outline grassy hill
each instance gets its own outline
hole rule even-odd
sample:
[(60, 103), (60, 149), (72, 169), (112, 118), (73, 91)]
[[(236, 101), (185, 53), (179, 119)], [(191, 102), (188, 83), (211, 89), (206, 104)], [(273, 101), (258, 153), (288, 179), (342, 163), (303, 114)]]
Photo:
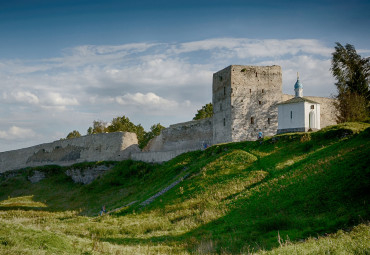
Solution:
[[(197, 151), (183, 154), (161, 165), (130, 161), (115, 162), (114, 168), (89, 185), (76, 184), (64, 173), (67, 168), (52, 166), (24, 169), (15, 174), (3, 175), (0, 179), (0, 254), (209, 254), (213, 253), (228, 254), (247, 254), (251, 253), (266, 254), (370, 254), (370, 208), (369, 204), (370, 192), (370, 125), (366, 123), (347, 123), (326, 128), (318, 132), (286, 134), (266, 138), (262, 141), (231, 143), (213, 146), (204, 151)], [(182, 177), (187, 178), (145, 207), (139, 204)], [(27, 179), (35, 170), (45, 172), (47, 178), (38, 183), (32, 184)], [(103, 203), (109, 210), (131, 204), (109, 215), (97, 217)], [(76, 165), (82, 169), (95, 164), (112, 164), (112, 162), (98, 162)]]

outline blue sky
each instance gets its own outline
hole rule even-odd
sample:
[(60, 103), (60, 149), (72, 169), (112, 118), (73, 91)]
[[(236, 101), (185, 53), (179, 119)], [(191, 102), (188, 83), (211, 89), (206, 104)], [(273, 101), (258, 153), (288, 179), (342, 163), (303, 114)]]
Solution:
[(126, 115), (136, 124), (141, 123), (146, 129), (158, 122), (166, 126), (179, 122), (191, 120), (198, 108), (211, 101), (212, 73), (232, 64), (253, 65), (281, 65), (283, 69), (283, 93), (291, 93), (298, 70), (303, 84), (305, 95), (326, 96), (335, 93), (334, 80), (329, 71), (331, 53), (336, 42), (353, 44), (362, 56), (370, 56), (370, 1), (219, 1), (108, 1), (87, 0), (43, 1), (0, 1), (0, 151), (15, 149), (52, 141), (64, 137), (72, 130), (77, 130), (83, 135), (94, 120), (110, 121), (114, 117)]

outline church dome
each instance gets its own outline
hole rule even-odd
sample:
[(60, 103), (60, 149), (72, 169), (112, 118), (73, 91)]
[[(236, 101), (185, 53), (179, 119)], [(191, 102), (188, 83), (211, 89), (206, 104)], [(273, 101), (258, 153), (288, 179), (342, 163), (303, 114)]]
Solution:
[(294, 89), (303, 89), (303, 85), (302, 84), (299, 80), (299, 79), (298, 77), (297, 81), (294, 86)]

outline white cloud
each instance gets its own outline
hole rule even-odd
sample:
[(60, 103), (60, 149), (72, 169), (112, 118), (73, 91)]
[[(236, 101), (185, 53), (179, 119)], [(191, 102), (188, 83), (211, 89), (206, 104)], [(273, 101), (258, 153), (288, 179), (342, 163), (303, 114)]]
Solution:
[(25, 128), (21, 128), (16, 126), (12, 126), (6, 131), (4, 131), (0, 130), (0, 139), (10, 140), (19, 139), (26, 139), (31, 138), (35, 136), (35, 132), (33, 130)]
[[(40, 100), (39, 100), (38, 96), (28, 91), (12, 91), (11, 93), (11, 97), (18, 102), (23, 103), (33, 104), (35, 105), (39, 104)], [(5, 98), (9, 98), (8, 97), (5, 93)]]
[(177, 54), (181, 53), (185, 53), (203, 50), (209, 51), (214, 50), (214, 56), (221, 55), (222, 58), (226, 57), (231, 58), (235, 57), (240, 58), (247, 58), (252, 57), (256, 58), (267, 57), (280, 57), (286, 55), (295, 55), (299, 53), (306, 53), (324, 56), (329, 56), (332, 50), (316, 40), (308, 39), (279, 40), (273, 39), (265, 40), (247, 39), (223, 38), (219, 39), (211, 39), (193, 42), (184, 43), (177, 47), (172, 47), (171, 51)]
[(128, 105), (145, 106), (151, 108), (151, 107), (156, 108), (161, 108), (165, 109), (169, 107), (177, 107), (178, 103), (177, 102), (172, 100), (168, 100), (157, 95), (153, 93), (150, 92), (146, 94), (139, 93), (131, 94), (129, 93), (119, 97), (114, 98), (118, 104), (124, 105)]
[(78, 100), (74, 97), (68, 98), (70, 97), (64, 97), (58, 93), (52, 92), (50, 92), (45, 95), (45, 100), (43, 101), (47, 104), (45, 105), (58, 106), (70, 106), (77, 105), (79, 104)]

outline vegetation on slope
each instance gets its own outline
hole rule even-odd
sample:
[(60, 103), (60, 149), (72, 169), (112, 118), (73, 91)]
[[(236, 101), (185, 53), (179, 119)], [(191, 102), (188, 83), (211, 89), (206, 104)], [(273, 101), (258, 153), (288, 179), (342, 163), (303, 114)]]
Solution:
[[(347, 253), (368, 254), (370, 250), (368, 241), (370, 228), (368, 223), (370, 216), (369, 198), (370, 176), (369, 160), (370, 150), (369, 142), (370, 125), (365, 123), (346, 123), (313, 133), (295, 133), (266, 138), (261, 141), (224, 144), (210, 147), (204, 151), (197, 151), (183, 154), (161, 165), (130, 161), (116, 162), (114, 168), (89, 185), (76, 184), (64, 174), (65, 168), (53, 166), (43, 167), (36, 170), (47, 172), (47, 178), (33, 185), (26, 178), (36, 169), (25, 169), (13, 178), (3, 176), (0, 185), (0, 253), (15, 254), (133, 254), (241, 253), (284, 254), (300, 253), (313, 254), (342, 251)], [(140, 203), (183, 176), (188, 176), (185, 180), (144, 208)], [(133, 203), (110, 215), (97, 217), (101, 206), (105, 204), (109, 210)], [(82, 168), (92, 163), (78, 166)]]

